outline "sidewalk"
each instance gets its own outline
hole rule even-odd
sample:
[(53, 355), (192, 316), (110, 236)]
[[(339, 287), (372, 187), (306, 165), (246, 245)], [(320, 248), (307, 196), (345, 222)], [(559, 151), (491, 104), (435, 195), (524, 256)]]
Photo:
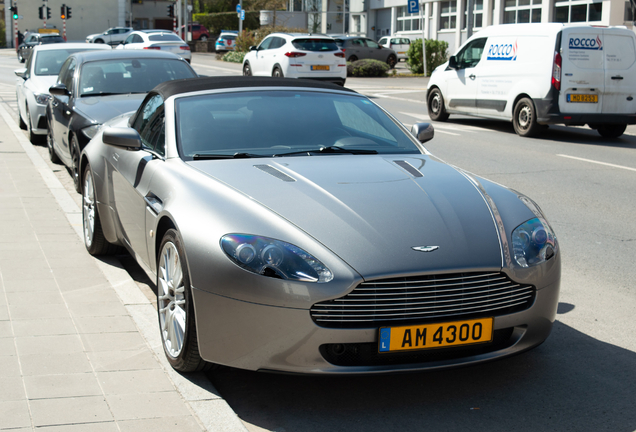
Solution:
[(0, 430), (25, 431), (104, 431), (246, 431), (245, 427), (203, 374), (181, 375), (172, 370), (165, 359), (161, 345), (155, 308), (115, 259), (96, 260), (86, 252), (81, 236), (81, 212), (76, 203), (17, 126), (10, 114), (0, 105), (0, 180), (0, 377), (2, 384), (0, 395)]

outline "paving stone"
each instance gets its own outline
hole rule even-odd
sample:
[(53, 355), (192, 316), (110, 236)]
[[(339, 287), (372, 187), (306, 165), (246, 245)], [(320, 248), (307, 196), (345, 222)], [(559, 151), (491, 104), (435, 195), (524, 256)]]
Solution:
[(148, 419), (128, 420), (118, 421), (117, 423), (121, 431), (122, 432), (190, 432), (205, 431), (192, 416), (176, 416), (174, 417), (168, 417)]
[(13, 321), (13, 330), (16, 337), (23, 336), (36, 336), (59, 335), (77, 334), (77, 330), (72, 319), (69, 317), (67, 318), (58, 318), (22, 320), (17, 320)]
[(176, 392), (168, 392), (120, 395), (107, 395), (106, 398), (116, 420), (126, 420), (150, 418), (164, 418), (174, 416), (185, 416), (190, 414), (179, 394)]
[(112, 420), (113, 417), (103, 396), (91, 396), (85, 397), (49, 399), (31, 400), (29, 404), (35, 427), (68, 424), (104, 422)]
[(24, 377), (25, 376), (59, 374), (66, 374), (91, 372), (92, 370), (85, 353), (77, 352), (78, 353), (55, 354), (48, 354), (44, 353), (38, 354), (20, 356), (20, 360)]
[(16, 337), (16, 343), (19, 355), (22, 356), (42, 353), (53, 354), (78, 353), (84, 353), (84, 347), (79, 335), (54, 335), (50, 336), (36, 336)]
[(147, 348), (142, 349), (126, 351), (113, 351), (91, 352), (87, 353), (91, 363), (96, 371), (113, 371), (138, 370), (157, 369), (161, 367), (151, 352)]
[(145, 341), (138, 332), (121, 332), (119, 333), (83, 334), (79, 336), (81, 337), (87, 352), (110, 351), (126, 351), (143, 349), (147, 347)]
[(74, 319), (79, 333), (104, 333), (127, 332), (133, 332), (137, 331), (135, 324), (129, 316), (109, 316), (105, 317), (78, 317)]
[(42, 375), (28, 376), (24, 378), (24, 385), (26, 389), (29, 400), (51, 398), (80, 397), (87, 396), (102, 396), (103, 393), (98, 383), (97, 379), (93, 373), (81, 373), (79, 374), (49, 375)]
[(97, 372), (97, 377), (105, 395), (119, 395), (135, 393), (144, 393), (174, 391), (175, 387), (167, 377), (164, 371), (160, 369), (152, 369), (154, 370), (102, 372)]
[(31, 425), (31, 421), (29, 413), (29, 408), (26, 400), (22, 401), (10, 401), (0, 402), (0, 419), (2, 419), (1, 429), (7, 429), (30, 427)]

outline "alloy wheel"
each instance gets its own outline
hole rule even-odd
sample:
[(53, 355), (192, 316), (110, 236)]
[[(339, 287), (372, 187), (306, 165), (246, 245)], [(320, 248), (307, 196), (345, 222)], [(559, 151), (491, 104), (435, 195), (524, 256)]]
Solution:
[(186, 302), (184, 281), (181, 261), (176, 247), (173, 242), (167, 241), (161, 250), (158, 277), (158, 298), (160, 325), (166, 352), (175, 359), (183, 349), (186, 329)]
[(95, 205), (95, 197), (92, 176), (89, 170), (86, 175), (85, 178), (83, 194), (83, 201), (82, 210), (83, 216), (84, 238), (87, 248), (90, 248), (94, 240), (95, 226), (95, 214), (96, 210)]

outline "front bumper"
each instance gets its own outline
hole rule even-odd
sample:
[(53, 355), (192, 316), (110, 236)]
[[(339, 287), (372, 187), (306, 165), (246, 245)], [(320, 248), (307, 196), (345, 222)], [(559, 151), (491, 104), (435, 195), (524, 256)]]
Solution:
[(316, 325), (311, 318), (309, 310), (269, 306), (232, 299), (193, 288), (199, 347), (201, 356), (207, 361), (248, 370), (262, 370), (282, 372), (318, 374), (360, 374), (442, 369), (456, 366), (476, 364), (516, 354), (540, 345), (549, 336), (556, 314), (560, 283), (558, 278), (552, 284), (537, 290), (534, 303), (526, 311), (495, 317), (494, 324), (495, 333), (501, 335), (505, 340), (500, 340), (489, 348), (484, 344), (482, 349), (470, 351), (430, 350), (443, 354), (431, 356), (427, 360), (417, 356), (388, 364), (369, 363), (345, 365), (347, 361), (331, 363), (324, 358), (335, 358), (328, 351), (331, 344), (340, 344), (354, 347), (378, 345), (378, 328), (346, 329), (326, 328)]

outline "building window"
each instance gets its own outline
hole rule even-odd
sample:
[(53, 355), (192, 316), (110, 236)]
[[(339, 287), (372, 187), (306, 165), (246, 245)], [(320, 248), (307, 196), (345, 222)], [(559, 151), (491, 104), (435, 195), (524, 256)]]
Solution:
[(440, 30), (448, 30), (455, 29), (457, 25), (456, 21), (457, 19), (457, 11), (456, 0), (450, 1), (444, 1), (440, 2)]
[(624, 22), (633, 22), (634, 20), (634, 15), (632, 6), (630, 1), (626, 1), (625, 4), (624, 18)]
[(421, 29), (420, 25), (421, 21), (421, 17), (419, 13), (411, 14), (408, 13), (408, 7), (397, 7), (397, 19), (396, 28), (398, 32), (403, 31), (417, 31)]
[[(483, 0), (473, 0), (473, 28), (481, 28), (483, 25)], [(464, 19), (462, 29), (466, 29), (468, 20), (467, 11), (468, 3), (466, 0), (464, 3)]]
[(555, 22), (569, 23), (582, 22), (594, 22), (601, 21), (602, 17), (602, 2), (594, 3), (590, 3), (586, 1), (557, 1), (555, 4)]
[(537, 23), (541, 22), (541, 6), (542, 0), (505, 0), (504, 9), (504, 23)]

